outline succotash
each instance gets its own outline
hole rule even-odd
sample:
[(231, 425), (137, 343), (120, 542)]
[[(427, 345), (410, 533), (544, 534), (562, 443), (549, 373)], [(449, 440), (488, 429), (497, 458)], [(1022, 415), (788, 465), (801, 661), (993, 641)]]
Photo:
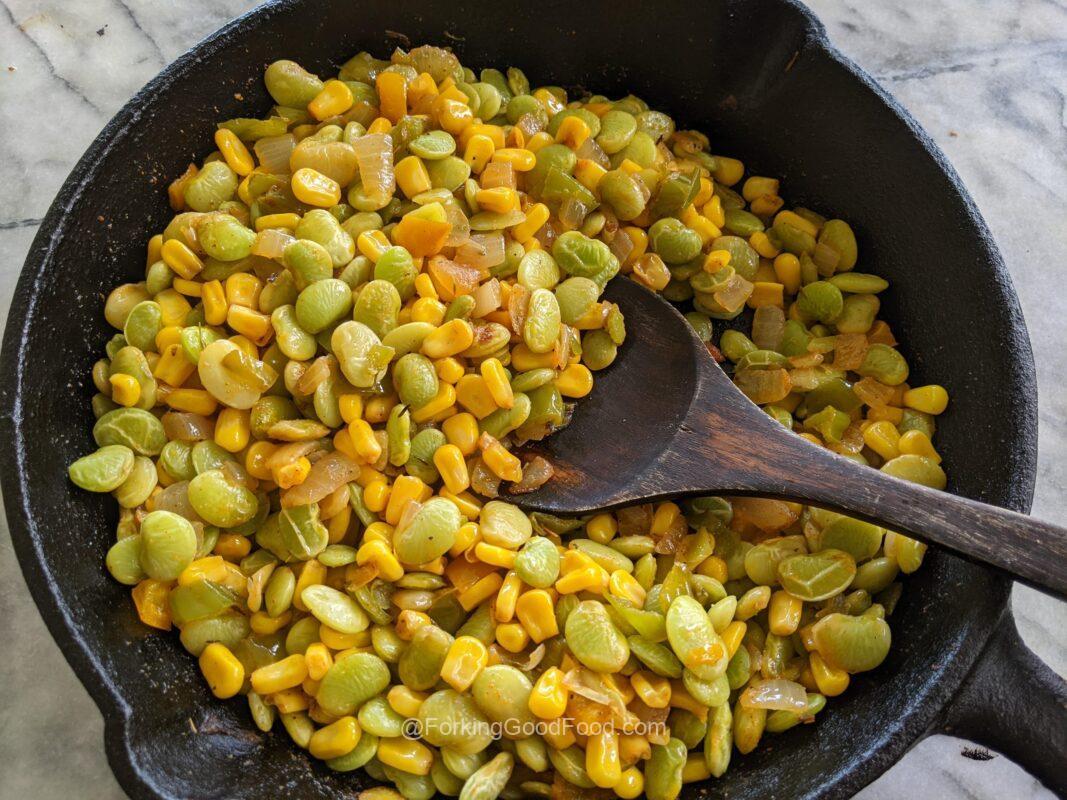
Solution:
[[(335, 771), (362, 769), (386, 785), (366, 797), (577, 797), (603, 789), (623, 798), (674, 799), (685, 783), (723, 776), (735, 751), (748, 754), (762, 738), (808, 722), (859, 673), (880, 666), (890, 647), (889, 617), (902, 591), (897, 577), (920, 567), (923, 544), (858, 520), (777, 500), (704, 497), (570, 519), (524, 513), (507, 499), (551, 480), (552, 466), (522, 448), (562, 427), (625, 339), (624, 317), (600, 295), (618, 272), (688, 306), (690, 322), (750, 398), (797, 435), (902, 478), (944, 486), (933, 429), (949, 398), (939, 385), (912, 387), (891, 327), (877, 316), (885, 280), (858, 271), (857, 240), (847, 222), (785, 205), (776, 179), (755, 175), (638, 98), (572, 97), (556, 85), (532, 88), (521, 70), (467, 70), (446, 50), (423, 46), (384, 61), (359, 53), (325, 82), (289, 60), (270, 64), (264, 79), (275, 104), (268, 116), (220, 122), (213, 152), (169, 185), (174, 220), (149, 241), (145, 280), (116, 287), (103, 311), (116, 333), (93, 369), (96, 450), (69, 467), (75, 485), (116, 496), (121, 514), (106, 569), (131, 591), (141, 621), (162, 631), (175, 627), (217, 698), (243, 697), (262, 732), (278, 728)], [(752, 325), (723, 325), (750, 308)]]

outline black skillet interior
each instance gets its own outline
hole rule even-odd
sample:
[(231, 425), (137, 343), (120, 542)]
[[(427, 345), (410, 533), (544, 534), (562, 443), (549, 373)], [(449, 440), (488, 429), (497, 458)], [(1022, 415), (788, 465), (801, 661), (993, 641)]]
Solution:
[[(169, 68), (116, 117), (75, 169), (41, 228), (19, 283), (4, 344), (4, 492), (13, 538), (33, 594), (64, 652), (104, 712), (109, 757), (123, 786), (134, 797), (350, 797), (364, 780), (359, 774), (334, 775), (292, 747), (284, 733), (255, 733), (243, 703), (214, 701), (175, 636), (156, 635), (136, 622), (127, 590), (107, 578), (102, 562), (114, 525), (113, 500), (79, 493), (65, 478), (65, 465), (91, 448), (88, 371), (110, 333), (99, 309), (114, 284), (143, 277), (145, 240), (169, 219), (164, 187), (191, 160), (205, 155), (216, 119), (265, 113), (270, 104), (260, 82), (264, 65), (286, 56), (325, 74), (360, 48), (383, 55), (403, 41), (449, 45), (472, 67), (520, 64), (534, 81), (583, 87), (617, 97), (633, 90), (686, 125), (710, 132), (714, 151), (740, 156), (757, 174), (781, 176), (789, 201), (846, 217), (858, 231), (863, 269), (890, 278), (884, 311), (903, 341), (916, 382), (938, 380), (957, 398), (941, 425), (939, 440), (956, 493), (1022, 510), (1029, 508), (1034, 476), (1036, 415), (1033, 365), (1021, 314), (994, 244), (951, 170), (900, 109), (830, 47), (815, 19), (791, 0), (666, 1), (650, 5), (627, 0), (577, 3), (552, 0), (528, 6), (459, 0), (437, 3), (400, 0), (356, 4), (313, 0), (272, 4), (236, 21)], [(882, 772), (931, 726), (977, 657), (1005, 603), (1008, 581), (962, 561), (933, 552), (921, 572), (909, 578), (892, 623), (896, 642), (887, 663), (830, 704), (818, 723), (772, 738), (715, 784), (686, 788), (691, 797), (841, 797), (852, 793)]]

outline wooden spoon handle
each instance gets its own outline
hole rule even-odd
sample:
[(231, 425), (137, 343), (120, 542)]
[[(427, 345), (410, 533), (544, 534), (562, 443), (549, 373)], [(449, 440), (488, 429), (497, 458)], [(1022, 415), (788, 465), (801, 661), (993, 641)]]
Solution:
[(1067, 600), (1067, 529), (1017, 513), (897, 479), (837, 455), (796, 436), (774, 437), (774, 447), (760, 449), (759, 462), (747, 461), (744, 472), (751, 477), (750, 485), (738, 487), (743, 494), (758, 494), (806, 502), (851, 515), (947, 548), (962, 556), (993, 566), (1036, 588)]

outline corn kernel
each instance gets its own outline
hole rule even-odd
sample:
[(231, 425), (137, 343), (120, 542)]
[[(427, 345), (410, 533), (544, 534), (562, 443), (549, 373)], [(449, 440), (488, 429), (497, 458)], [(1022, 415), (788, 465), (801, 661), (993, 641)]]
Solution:
[(292, 175), (290, 183), (293, 193), (299, 201), (315, 207), (326, 208), (339, 204), (341, 197), (341, 192), (339, 184), (327, 176), (311, 168), (304, 167), (299, 169)]
[(484, 377), (479, 374), (469, 374), (462, 377), (456, 384), (456, 395), (457, 403), (466, 409), (478, 419), (483, 419), (496, 411), (498, 407)]
[(211, 642), (203, 651), (199, 659), (199, 666), (213, 694), (220, 699), (226, 699), (234, 696), (239, 693), (244, 681), (245, 671), (243, 665), (224, 644), (217, 642)]
[(477, 558), (484, 563), (507, 569), (511, 569), (514, 565), (517, 555), (516, 551), (483, 542), (478, 542), (475, 546), (474, 553)]
[(412, 421), (420, 424), (431, 420), (456, 404), (456, 390), (451, 384), (441, 383), (437, 395), (427, 403), (418, 409), (411, 412)]
[(457, 448), (463, 456), (473, 455), (477, 449), (477, 442), (479, 435), (479, 430), (476, 418), (470, 413), (462, 412), (444, 421), (441, 425), (441, 429), (449, 443)]
[(510, 229), (513, 238), (520, 243), (524, 243), (533, 237), (544, 225), (548, 221), (550, 214), (548, 207), (542, 203), (538, 203), (527, 209), (525, 221), (516, 225)]
[(410, 774), (421, 775), (428, 775), (433, 761), (433, 752), (419, 741), (398, 737), (394, 738), (381, 738), (376, 756), (381, 763)]
[(644, 704), (652, 708), (666, 708), (670, 705), (671, 691), (671, 685), (669, 680), (660, 676), (641, 669), (630, 676), (630, 682), (634, 691)]
[(564, 714), (570, 694), (569, 690), (563, 683), (564, 674), (558, 667), (550, 667), (541, 674), (534, 686), (528, 701), (528, 707), (533, 714), (542, 719), (550, 720), (559, 718)]
[(949, 399), (947, 391), (941, 385), (928, 385), (910, 389), (903, 394), (903, 404), (909, 408), (933, 415), (938, 415), (944, 412), (947, 407)]
[(183, 242), (175, 238), (164, 242), (161, 249), (161, 257), (165, 264), (177, 275), (182, 278), (191, 279), (197, 275), (204, 267), (202, 260)]
[(523, 650), (529, 642), (529, 635), (523, 627), (517, 623), (503, 623), (497, 625), (495, 633), (497, 643), (507, 651), (513, 653), (517, 653)]
[(555, 381), (556, 387), (563, 396), (574, 398), (586, 397), (591, 391), (593, 386), (593, 374), (584, 364), (576, 363), (568, 366), (560, 372)]
[(474, 134), (466, 143), (463, 156), (464, 161), (470, 166), (473, 174), (480, 175), (492, 157), (496, 148), (493, 141), (489, 136), (482, 134)]
[(199, 389), (179, 388), (172, 391), (168, 394), (165, 401), (168, 407), (176, 410), (194, 413), (206, 416), (212, 415), (218, 407), (218, 402), (207, 390)]
[(333, 659), (326, 644), (321, 642), (317, 642), (309, 646), (305, 652), (305, 660), (307, 667), (309, 677), (314, 680), (319, 681), (324, 677), (333, 663)]
[(251, 550), (251, 541), (245, 536), (234, 533), (221, 533), (212, 552), (234, 562), (246, 557)]
[(441, 668), (441, 678), (458, 692), (466, 691), (485, 667), (488, 661), (488, 652), (484, 644), (479, 640), (471, 636), (459, 636), (453, 642), (449, 649)]
[(504, 581), (499, 573), (494, 572), (486, 575), (478, 580), (472, 585), (458, 594), (457, 598), (464, 610), (471, 611), (483, 602), (496, 594)]
[(280, 488), (287, 489), (300, 484), (305, 480), (310, 472), (311, 465), (309, 460), (302, 456), (295, 461), (272, 470), (272, 476)]
[(435, 359), (457, 355), (468, 348), (473, 344), (474, 336), (473, 327), (464, 319), (454, 319), (445, 323), (429, 334), (423, 342), (422, 351), (428, 358)]
[(518, 458), (507, 450), (497, 439), (484, 431), (477, 442), (482, 454), (483, 460), (488, 468), (498, 477), (505, 481), (517, 482), (522, 479), (522, 466)]
[(249, 446), (245, 456), (245, 467), (249, 474), (258, 480), (271, 480), (273, 476), (268, 465), (269, 459), (277, 449), (277, 445), (266, 441), (258, 441)]
[(108, 378), (111, 388), (111, 399), (122, 406), (129, 407), (133, 406), (139, 401), (141, 394), (141, 386), (135, 378), (127, 374), (115, 373)]
[(361, 737), (362, 731), (355, 717), (351, 716), (345, 716), (315, 731), (308, 744), (308, 749), (312, 756), (325, 760), (336, 758), (346, 755), (355, 749)]
[(235, 133), (231, 130), (220, 128), (214, 133), (214, 140), (216, 145), (227, 165), (240, 176), (244, 177), (250, 174), (255, 166), (254, 161), (247, 148)]
[(399, 613), (395, 627), (397, 635), (404, 641), (410, 641), (420, 628), (433, 624), (433, 622), (426, 613), (408, 609), (404, 609)]
[(643, 607), (646, 596), (645, 590), (633, 575), (623, 570), (616, 570), (610, 574), (609, 591), (616, 596), (630, 601), (638, 608)]
[(332, 79), (324, 82), (323, 87), (307, 106), (308, 110), (315, 119), (319, 121), (342, 114), (350, 109), (355, 101), (353, 95), (347, 84), (340, 80)]
[(464, 491), (470, 486), (470, 479), (463, 453), (454, 444), (447, 444), (440, 447), (434, 452), (433, 461), (446, 485), (451, 492), (458, 493)]
[(409, 155), (395, 165), (395, 174), (397, 185), (409, 199), (433, 188), (426, 166), (418, 156)]
[(900, 435), (896, 427), (888, 421), (878, 421), (867, 426), (863, 433), (864, 443), (885, 460), (889, 460), (899, 455), (899, 447)]
[(398, 524), (407, 504), (412, 501), (422, 503), (429, 499), (432, 494), (432, 489), (419, 478), (408, 475), (401, 475), (394, 481), (384, 515), (387, 523), (394, 526)]
[(586, 524), (586, 535), (592, 540), (600, 544), (606, 544), (614, 538), (618, 531), (618, 526), (615, 517), (609, 513), (601, 513), (590, 518)]
[(270, 694), (300, 685), (308, 676), (304, 654), (295, 654), (276, 662), (259, 668), (252, 672), (250, 678), (252, 689), (262, 695)]
[(932, 460), (936, 463), (940, 463), (942, 459), (936, 450), (927, 434), (918, 430), (909, 430), (900, 436), (898, 446), (900, 454), (906, 454), (922, 456)]
[(492, 162), (511, 164), (514, 170), (518, 172), (526, 172), (532, 170), (536, 163), (536, 158), (534, 154), (528, 150), (519, 148), (502, 148), (495, 151), (492, 156)]
[(399, 684), (390, 688), (386, 696), (390, 707), (399, 714), (405, 717), (412, 718), (416, 717), (422, 704), (429, 696), (425, 693), (416, 691)]
[(810, 652), (809, 657), (809, 663), (812, 674), (820, 693), (828, 697), (838, 696), (846, 690), (850, 682), (850, 676), (846, 671), (834, 668), (828, 665), (817, 652)]

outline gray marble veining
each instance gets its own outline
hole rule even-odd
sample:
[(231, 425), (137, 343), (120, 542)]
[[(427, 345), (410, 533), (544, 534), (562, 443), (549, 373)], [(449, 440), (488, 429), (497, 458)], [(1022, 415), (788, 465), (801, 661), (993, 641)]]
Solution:
[[(835, 43), (894, 93), (938, 142), (964, 179), (1002, 248), (1020, 296), (1034, 344), (1040, 383), (1040, 453), (1035, 515), (1067, 521), (1067, 358), (1067, 303), (1054, 278), (1067, 247), (1067, 5), (1062, 0), (931, 0), (922, 4), (893, 0), (810, 0)], [(70, 168), (113, 113), (162, 67), (198, 40), (254, 4), (245, 0), (0, 0), (0, 293), (0, 323), (5, 321), (11, 292), (36, 228)], [(124, 796), (105, 763), (100, 715), (51, 640), (26, 591), (5, 531), (0, 537), (0, 638), (6, 645), (0, 668), (0, 764), (0, 798), (116, 800)], [(905, 797), (1006, 800), (1052, 796), (1026, 773), (1003, 757), (981, 762), (960, 757), (966, 742), (938, 735), (921, 743), (888, 773), (858, 795), (865, 800), (888, 800)], [(1056, 671), (1067, 674), (1067, 605), (1017, 586), (1012, 600), (1023, 638)]]

